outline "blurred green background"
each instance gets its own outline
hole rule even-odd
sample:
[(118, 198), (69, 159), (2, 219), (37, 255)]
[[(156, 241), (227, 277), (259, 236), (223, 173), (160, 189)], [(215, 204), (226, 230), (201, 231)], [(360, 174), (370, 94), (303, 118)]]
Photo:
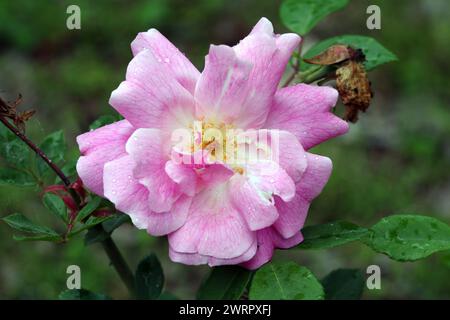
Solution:
[[(433, 216), (450, 223), (450, 76), (450, 2), (446, 0), (354, 1), (344, 10), (333, 14), (318, 25), (305, 39), (305, 48), (317, 41), (339, 34), (364, 34), (374, 37), (399, 57), (399, 61), (382, 66), (370, 73), (375, 96), (371, 107), (351, 129), (349, 134), (321, 145), (313, 151), (333, 158), (334, 163), (333, 174), (323, 193), (312, 205), (307, 224), (324, 223), (339, 219), (345, 219), (367, 227), (385, 216), (396, 213), (418, 213)], [(247, 34), (261, 16), (266, 16), (274, 23), (277, 33), (286, 32), (278, 17), (279, 1), (243, 0), (169, 0), (110, 1), (66, 0), (55, 1), (2, 0), (0, 6), (0, 95), (11, 100), (20, 92), (24, 97), (24, 106), (36, 109), (38, 113), (29, 124), (28, 135), (37, 142), (53, 130), (64, 129), (72, 158), (76, 158), (75, 136), (88, 130), (88, 125), (101, 115), (115, 113), (108, 105), (109, 95), (124, 78), (126, 67), (131, 58), (130, 43), (138, 33), (153, 27), (158, 29), (186, 54), (201, 71), (209, 43), (234, 44)], [(82, 236), (66, 244), (15, 242), (12, 238), (13, 231), (0, 222), (0, 299), (54, 299), (66, 286), (66, 267), (72, 264), (81, 266), (82, 287), (118, 298), (127, 298), (127, 293), (99, 245), (84, 247)], [(320, 279), (335, 268), (358, 268), (365, 270), (371, 264), (381, 265), (382, 290), (365, 291), (364, 298), (417, 299), (450, 298), (450, 252), (444, 252), (414, 263), (396, 263), (358, 243), (323, 251), (278, 251), (275, 259), (292, 259), (310, 268)], [(152, 251), (158, 254), (166, 274), (166, 288), (181, 298), (193, 298), (207, 267), (189, 267), (168, 261), (166, 239), (149, 237), (146, 233), (127, 225), (114, 232), (114, 238), (134, 270), (141, 257)], [(43, 208), (36, 190), (0, 186), (0, 217), (20, 211), (35, 221), (51, 225), (58, 223)], [(366, 7), (374, 3), (381, 7), (382, 29), (371, 31), (366, 28)], [(66, 29), (66, 7), (77, 3), (81, 9), (81, 30)]]

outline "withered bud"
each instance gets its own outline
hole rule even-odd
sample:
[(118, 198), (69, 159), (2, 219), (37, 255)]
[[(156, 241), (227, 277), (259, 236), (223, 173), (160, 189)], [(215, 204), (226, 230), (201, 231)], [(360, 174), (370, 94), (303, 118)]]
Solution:
[(0, 116), (2, 116), (11, 119), (16, 127), (23, 133), (25, 132), (25, 122), (29, 120), (35, 113), (35, 110), (27, 110), (23, 112), (18, 112), (17, 107), (22, 101), (22, 96), (20, 93), (18, 97), (15, 101), (7, 102), (0, 98)]
[(344, 116), (344, 120), (352, 122), (356, 122), (358, 118), (358, 111), (366, 111), (370, 104), (373, 95), (371, 91), (370, 84), (367, 74), (363, 64), (365, 60), (365, 56), (361, 49), (355, 49), (346, 45), (337, 44), (330, 47), (320, 54), (309, 59), (304, 59), (307, 63), (335, 67), (336, 86), (342, 101), (346, 108), (346, 112)]

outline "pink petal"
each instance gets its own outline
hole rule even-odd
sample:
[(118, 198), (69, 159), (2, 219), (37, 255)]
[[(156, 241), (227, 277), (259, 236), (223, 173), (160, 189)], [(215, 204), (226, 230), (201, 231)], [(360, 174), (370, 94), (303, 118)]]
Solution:
[(296, 194), (293, 200), (286, 202), (278, 198), (276, 200), (276, 206), (279, 213), (279, 217), (273, 227), (285, 238), (292, 237), (300, 231), (304, 224), (311, 201), (320, 194), (330, 176), (332, 168), (332, 164), (329, 158), (307, 153), (308, 166), (300, 181), (296, 184)]
[(197, 187), (197, 176), (195, 172), (191, 167), (181, 164), (176, 164), (174, 161), (170, 160), (165, 164), (165, 172), (175, 183), (179, 185), (181, 191), (187, 195), (192, 196), (195, 194)]
[(237, 57), (242, 60), (251, 63), (253, 67), (248, 80), (249, 91), (250, 93), (242, 106), (242, 111), (236, 122), (239, 128), (260, 128), (264, 123), (272, 103), (273, 96), (276, 91), (287, 64), (293, 52), (298, 46), (301, 40), (299, 36), (294, 33), (278, 35), (274, 35), (272, 25), (268, 19), (262, 18), (247, 37), (240, 41), (240, 43), (234, 47)]
[(303, 239), (301, 233), (298, 233), (294, 236), (288, 239), (283, 239), (276, 231), (271, 228), (266, 228), (257, 232), (258, 249), (254, 257), (250, 260), (241, 264), (245, 268), (253, 270), (258, 268), (264, 264), (270, 261), (273, 255), (274, 248), (289, 248), (294, 246), (300, 243)]
[(306, 168), (307, 163), (306, 158), (306, 153), (297, 138), (291, 132), (275, 129), (271, 130), (263, 129), (257, 130), (247, 130), (238, 136), (238, 141), (242, 141), (246, 137), (247, 144), (253, 144), (256, 150), (256, 146), (266, 145), (268, 150), (270, 150), (270, 154), (258, 154), (259, 158), (257, 159), (265, 159), (277, 162), (295, 182), (299, 181)]
[(142, 32), (137, 35), (136, 39), (132, 42), (131, 47), (134, 55), (136, 55), (144, 49), (150, 49), (158, 61), (164, 62), (172, 73), (175, 79), (192, 94), (194, 93), (196, 83), (200, 73), (191, 62), (187, 59), (185, 55), (178, 50), (173, 44), (158, 31), (155, 29), (151, 29), (146, 32)]
[(170, 147), (166, 142), (161, 130), (155, 129), (144, 129), (142, 128), (135, 131), (126, 144), (126, 150), (136, 164), (133, 173), (134, 177), (149, 190), (149, 200), (151, 210), (157, 212), (164, 212), (169, 211), (173, 204), (181, 194), (181, 191), (177, 184), (167, 174), (165, 170), (166, 163), (169, 159), (168, 155), (170, 151), (166, 150)]
[(135, 164), (131, 157), (126, 155), (118, 159), (109, 162), (105, 165), (103, 182), (104, 180), (105, 197), (115, 204), (115, 207), (119, 210), (129, 215), (136, 226), (141, 229), (144, 229), (148, 227), (148, 218), (151, 213), (151, 211), (148, 205), (148, 191), (146, 187), (138, 183), (138, 182), (133, 176), (133, 169)]
[(273, 35), (274, 31), (272, 23), (267, 18), (263, 17), (262, 17), (253, 28), (251, 32), (251, 34), (260, 33), (265, 33), (269, 35)]
[(199, 253), (197, 254), (223, 259), (231, 259), (242, 255), (248, 250), (255, 240), (255, 235), (247, 227), (245, 222), (240, 215), (229, 203), (226, 186), (222, 185), (215, 188), (207, 189), (194, 196), (186, 223), (179, 229), (169, 235), (169, 243), (173, 251), (181, 253)]
[(278, 131), (279, 141), (279, 164), (293, 180), (295, 182), (299, 181), (303, 174), (306, 169), (307, 165), (306, 153), (298, 140), (294, 135), (289, 132), (280, 130)]
[(122, 82), (118, 88), (111, 93), (110, 104), (129, 121), (136, 127), (141, 128), (163, 128), (169, 132), (180, 127), (184, 127), (193, 121), (194, 109), (194, 100), (191, 94), (181, 84), (177, 82), (168, 68), (162, 63), (157, 61), (157, 59), (150, 50), (144, 49), (137, 54), (130, 63), (127, 70), (126, 81)]
[(166, 171), (171, 178), (181, 186), (183, 190), (188, 189), (190, 191), (184, 193), (191, 194), (192, 190), (197, 192), (205, 188), (210, 188), (227, 181), (230, 177), (234, 175), (234, 171), (230, 167), (225, 164), (220, 162), (210, 163), (208, 153), (203, 150), (200, 150), (193, 153), (183, 153), (172, 149), (171, 155), (171, 159), (166, 165)]
[(206, 58), (205, 63), (205, 67), (197, 83), (195, 93), (195, 97), (197, 102), (196, 111), (198, 117), (204, 117), (214, 119), (219, 119), (224, 122), (229, 123), (233, 122), (239, 115), (244, 101), (249, 93), (247, 82), (251, 67), (251, 65), (239, 59), (232, 48), (224, 45), (217, 46), (212, 45)]
[(195, 253), (181, 253), (176, 251), (169, 247), (169, 256), (171, 260), (175, 262), (182, 263), (190, 265), (196, 265), (207, 264), (212, 267), (216, 266), (225, 265), (233, 265), (241, 263), (249, 260), (255, 255), (257, 248), (257, 241), (254, 241), (253, 245), (244, 253), (236, 258), (228, 259), (221, 259), (213, 257), (202, 255)]
[(279, 198), (275, 198), (275, 203), (276, 207), (279, 212), (279, 216), (278, 220), (274, 223), (274, 227), (283, 237), (287, 238), (291, 237), (300, 232), (303, 226), (306, 219), (310, 204), (310, 202), (304, 199), (300, 194), (296, 194), (296, 196), (290, 202), (285, 202)]
[(175, 201), (171, 209), (167, 212), (152, 212), (149, 216), (147, 230), (149, 234), (156, 236), (166, 235), (171, 233), (175, 231), (181, 227), (185, 222), (188, 215), (189, 209), (192, 199), (192, 198), (188, 196), (182, 195)]
[(276, 195), (280, 197), (285, 201), (289, 201), (295, 196), (295, 184), (291, 178), (276, 162), (270, 161), (260, 161), (247, 164), (245, 168), (245, 174), (248, 178), (251, 184), (255, 186), (262, 193), (270, 195)]
[(293, 133), (300, 141), (303, 146), (306, 150), (322, 142), (345, 133), (348, 131), (348, 124), (338, 117), (332, 114), (331, 110), (336, 103), (338, 96), (337, 90), (329, 87), (300, 84), (280, 89), (275, 95), (274, 101), (266, 122), (265, 127), (289, 131)]
[(181, 263), (189, 265), (198, 265), (207, 264), (208, 262), (208, 256), (204, 256), (197, 253), (184, 253), (178, 252), (174, 250), (169, 246), (169, 255), (170, 259), (174, 262)]
[(263, 196), (259, 190), (252, 184), (244, 176), (237, 174), (230, 181), (230, 193), (232, 202), (235, 208), (239, 211), (246, 221), (250, 230), (254, 231), (262, 229), (271, 225), (275, 222), (278, 217), (278, 212), (271, 200)]
[(125, 144), (132, 133), (134, 129), (128, 121), (123, 120), (83, 134), (77, 137), (77, 141), (80, 149), (81, 155), (77, 163), (77, 171), (85, 186), (95, 193), (101, 196), (103, 195), (103, 166), (109, 161), (125, 155)]
[(207, 164), (202, 168), (196, 170), (199, 180), (200, 188), (212, 188), (227, 181), (234, 175), (234, 171), (229, 167), (225, 164), (221, 163), (213, 163), (211, 164)]
[(210, 257), (208, 263), (211, 267), (223, 265), (234, 265), (242, 263), (251, 259), (254, 257), (257, 251), (258, 246), (257, 245), (257, 241), (255, 238), (255, 240), (248, 250), (241, 255), (235, 258), (229, 259), (221, 259), (213, 257)]
[(131, 156), (126, 155), (121, 158), (108, 162), (105, 166), (105, 174), (104, 178), (105, 190), (105, 195), (110, 201), (114, 203), (117, 209), (129, 215), (136, 226), (141, 229), (146, 229), (151, 234), (156, 236), (165, 235), (174, 231), (184, 224), (188, 213), (191, 201), (191, 197), (182, 196), (176, 201), (168, 212), (158, 213), (152, 212), (149, 205), (149, 192), (147, 188), (139, 183), (133, 176), (133, 170), (135, 163)]

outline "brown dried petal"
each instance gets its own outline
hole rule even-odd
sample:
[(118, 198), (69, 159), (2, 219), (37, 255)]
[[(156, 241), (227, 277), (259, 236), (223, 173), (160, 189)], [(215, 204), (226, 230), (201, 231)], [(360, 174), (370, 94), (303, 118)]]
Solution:
[(333, 45), (320, 54), (308, 59), (304, 59), (307, 63), (319, 65), (331, 65), (339, 63), (352, 58), (351, 51), (348, 46), (344, 45)]
[(362, 63), (350, 60), (336, 70), (336, 86), (343, 103), (346, 107), (346, 111), (344, 119), (351, 122), (356, 122), (358, 118), (358, 111), (366, 111), (370, 104), (372, 96), (369, 79)]

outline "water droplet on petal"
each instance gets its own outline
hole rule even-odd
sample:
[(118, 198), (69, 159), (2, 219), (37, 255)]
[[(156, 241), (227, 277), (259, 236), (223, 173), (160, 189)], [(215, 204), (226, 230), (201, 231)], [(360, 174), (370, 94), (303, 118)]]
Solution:
[(170, 59), (169, 58), (165, 58), (164, 61), (166, 63), (170, 63)]

